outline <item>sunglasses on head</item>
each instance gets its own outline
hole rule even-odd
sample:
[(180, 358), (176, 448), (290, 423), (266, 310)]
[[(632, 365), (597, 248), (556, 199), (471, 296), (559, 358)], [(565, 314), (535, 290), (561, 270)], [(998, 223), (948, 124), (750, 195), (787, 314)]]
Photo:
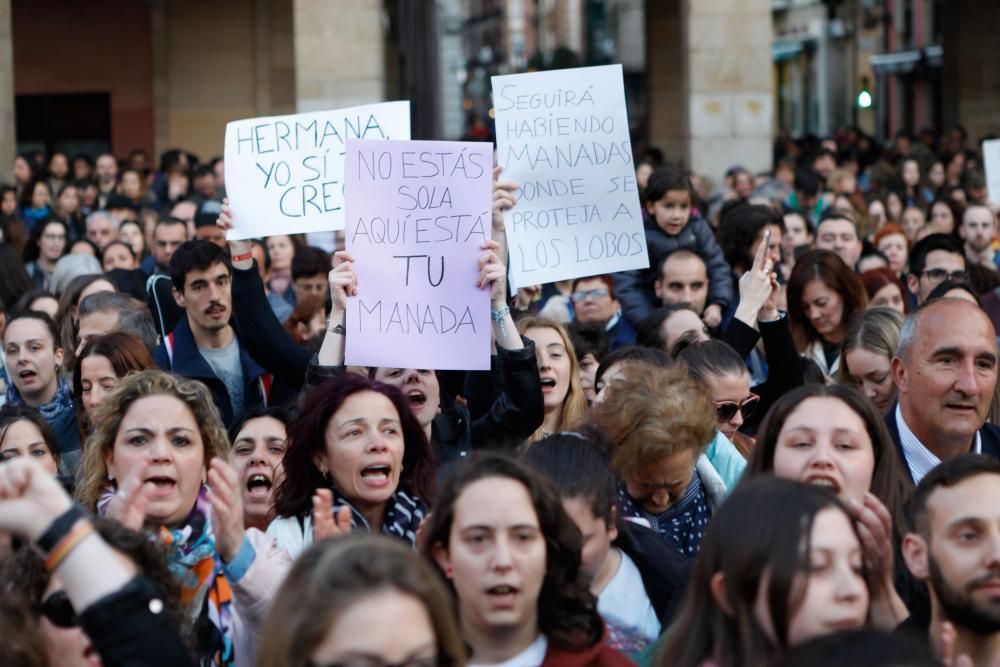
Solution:
[(740, 402), (730, 401), (713, 401), (718, 421), (723, 422), (729, 422), (739, 411), (744, 419), (748, 418), (754, 411), (759, 402), (760, 398), (758, 395), (752, 393)]
[(40, 613), (54, 625), (61, 628), (70, 628), (79, 626), (79, 621), (74, 609), (68, 597), (64, 591), (59, 591), (51, 595), (41, 602), (39, 609)]

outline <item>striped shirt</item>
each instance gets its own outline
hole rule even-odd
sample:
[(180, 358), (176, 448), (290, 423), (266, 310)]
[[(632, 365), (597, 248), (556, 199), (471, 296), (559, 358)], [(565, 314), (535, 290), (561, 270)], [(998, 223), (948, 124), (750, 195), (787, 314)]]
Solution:
[[(898, 403), (895, 412), (895, 416), (905, 460), (915, 484), (918, 484), (923, 477), (942, 461), (918, 439), (905, 422)], [(981, 435), (977, 430), (973, 452), (977, 454), (982, 453)]]

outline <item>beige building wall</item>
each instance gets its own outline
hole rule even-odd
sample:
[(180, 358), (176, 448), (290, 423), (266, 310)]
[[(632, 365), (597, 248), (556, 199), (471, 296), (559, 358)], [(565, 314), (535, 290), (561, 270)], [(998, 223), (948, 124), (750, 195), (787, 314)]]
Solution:
[(770, 169), (773, 105), (771, 9), (769, 0), (647, 0), (647, 25), (650, 108), (650, 142), (664, 149), (670, 160), (682, 160), (691, 170), (718, 180), (731, 165), (740, 164), (753, 171)]

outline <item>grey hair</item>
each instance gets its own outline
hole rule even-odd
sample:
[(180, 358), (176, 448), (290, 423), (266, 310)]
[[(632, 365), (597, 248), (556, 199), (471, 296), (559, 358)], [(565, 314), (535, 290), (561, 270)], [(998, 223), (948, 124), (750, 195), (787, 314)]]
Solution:
[(99, 292), (88, 296), (81, 300), (78, 306), (78, 314), (79, 318), (95, 313), (116, 313), (119, 318), (114, 330), (132, 335), (141, 340), (151, 353), (158, 345), (158, 335), (150, 312), (146, 305), (140, 301), (126, 294), (117, 292)]
[(88, 226), (90, 225), (92, 221), (104, 219), (114, 224), (114, 220), (108, 211), (99, 210), (93, 212), (89, 215), (87, 217), (85, 221), (85, 225)]
[(939, 304), (944, 303), (960, 302), (978, 310), (983, 316), (987, 317), (982, 309), (964, 299), (952, 297), (941, 297), (924, 302), (912, 313), (906, 318), (900, 330), (900, 337), (895, 356), (899, 358), (905, 363), (909, 363), (911, 349), (917, 337), (917, 331), (925, 313)]

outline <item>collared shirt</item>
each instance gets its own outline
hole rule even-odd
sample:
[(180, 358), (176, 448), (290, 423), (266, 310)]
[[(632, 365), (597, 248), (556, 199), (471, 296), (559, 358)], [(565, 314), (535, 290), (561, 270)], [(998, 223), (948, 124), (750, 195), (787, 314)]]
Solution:
[[(914, 482), (916, 485), (932, 469), (941, 463), (940, 459), (919, 440), (907, 425), (902, 415), (900, 406), (896, 404), (895, 417), (899, 432), (900, 440), (906, 462)], [(977, 454), (983, 453), (980, 433), (977, 429), (973, 451)]]

